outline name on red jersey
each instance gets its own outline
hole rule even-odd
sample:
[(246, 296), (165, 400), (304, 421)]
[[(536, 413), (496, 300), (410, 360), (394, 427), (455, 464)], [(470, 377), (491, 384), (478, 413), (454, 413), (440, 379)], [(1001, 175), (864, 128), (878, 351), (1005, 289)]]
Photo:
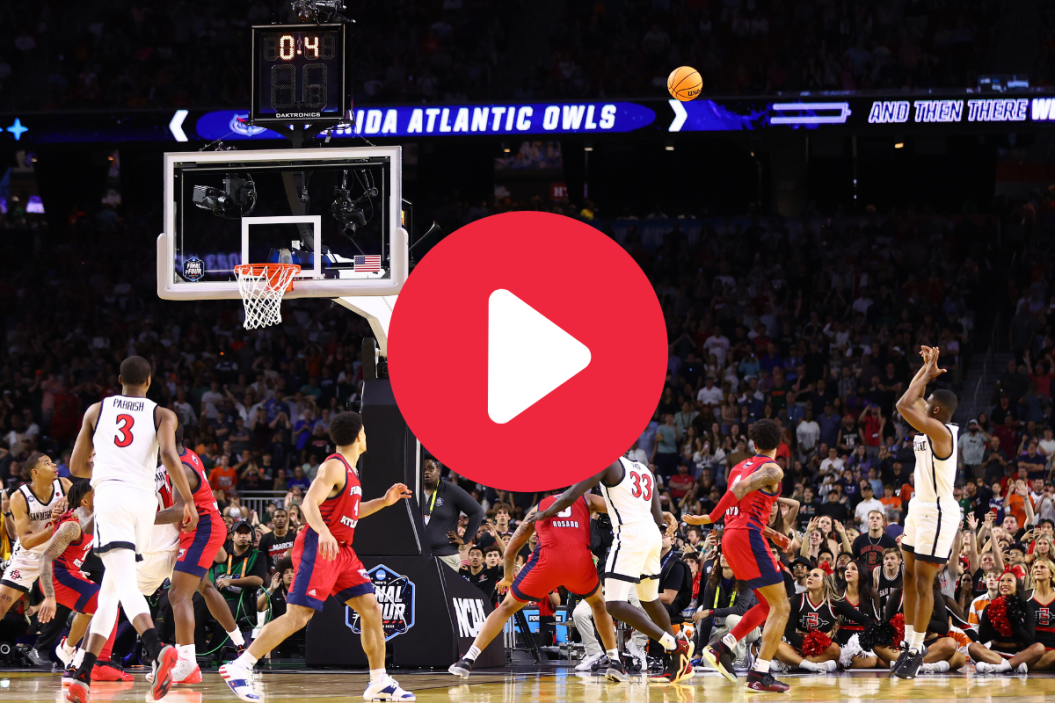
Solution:
[[(358, 520), (358, 514), (359, 504), (357, 501), (354, 507), (355, 512), (355, 516), (342, 515), (339, 522), (348, 527), (353, 529), (357, 526)], [(362, 492), (361, 486), (355, 485), (356, 486), (351, 486), (348, 492), (349, 495), (359, 495), (361, 500)]]
[(562, 527), (579, 528), (580, 526), (579, 521), (575, 520), (551, 520), (551, 525), (555, 527)]

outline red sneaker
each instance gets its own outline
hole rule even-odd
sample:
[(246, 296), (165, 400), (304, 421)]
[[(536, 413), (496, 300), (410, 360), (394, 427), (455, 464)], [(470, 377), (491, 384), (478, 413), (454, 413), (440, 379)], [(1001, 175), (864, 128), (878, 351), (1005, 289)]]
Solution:
[(132, 675), (108, 663), (96, 663), (92, 670), (91, 677), (91, 681), (96, 682), (134, 681)]
[(74, 678), (66, 689), (65, 694), (65, 700), (69, 703), (89, 703), (89, 683)]
[(154, 663), (154, 678), (151, 691), (155, 701), (160, 700), (166, 696), (172, 684), (172, 672), (178, 662), (178, 654), (175, 647), (168, 645), (163, 648)]

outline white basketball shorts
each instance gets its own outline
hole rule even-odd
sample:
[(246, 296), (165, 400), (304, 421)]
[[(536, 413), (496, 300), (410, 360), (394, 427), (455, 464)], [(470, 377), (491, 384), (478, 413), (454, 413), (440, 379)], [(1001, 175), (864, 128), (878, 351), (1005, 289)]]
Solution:
[(157, 500), (153, 491), (146, 491), (119, 481), (103, 481), (94, 489), (95, 551), (102, 557), (114, 549), (128, 549), (136, 553), (138, 562), (143, 550), (148, 547), (157, 507)]
[(605, 570), (604, 593), (606, 601), (628, 601), (631, 589), (636, 590), (639, 599), (644, 602), (650, 602), (658, 599), (658, 590), (661, 567), (662, 536), (655, 524), (643, 522), (623, 527), (617, 534), (609, 552)]
[(16, 543), (16, 548), (0, 580), (0, 584), (16, 589), (24, 593), (28, 593), (39, 576), (39, 570), (41, 554), (21, 548), (20, 544)]
[(170, 579), (179, 553), (178, 547), (170, 551), (156, 552), (144, 554), (141, 562), (137, 563), (137, 582), (139, 591), (145, 596), (151, 596), (161, 587), (166, 579)]
[(915, 559), (938, 564), (945, 564), (950, 557), (953, 543), (962, 519), (960, 506), (954, 502), (927, 502), (914, 499), (909, 503), (909, 510), (905, 521), (902, 542), (902, 550), (914, 554)]

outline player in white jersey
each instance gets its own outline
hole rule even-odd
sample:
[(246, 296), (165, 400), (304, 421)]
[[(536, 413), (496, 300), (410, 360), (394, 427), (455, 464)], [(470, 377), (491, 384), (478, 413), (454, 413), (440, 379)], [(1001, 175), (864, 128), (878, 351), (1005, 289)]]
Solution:
[[(120, 369), (121, 395), (109, 397), (91, 406), (85, 414), (70, 462), (74, 476), (90, 476), (94, 492), (96, 552), (104, 563), (105, 571), (83, 661), (66, 692), (66, 700), (75, 703), (88, 703), (91, 670), (113, 627), (119, 605), (139, 634), (153, 665), (155, 675), (151, 690), (154, 701), (163, 698), (171, 687), (172, 671), (178, 660), (176, 648), (160, 644), (145, 597), (139, 592), (136, 573), (136, 559), (147, 547), (156, 513), (155, 474), (158, 452), (173, 484), (184, 499), (183, 529), (194, 530), (198, 519), (188, 482), (175, 447), (176, 414), (160, 407), (146, 397), (151, 378), (151, 364), (141, 357), (130, 357), (122, 362)], [(94, 467), (89, 467), (86, 460), (95, 450)]]
[(24, 464), (31, 469), (32, 482), (13, 491), (10, 500), (10, 511), (16, 528), (18, 540), (15, 545), (12, 556), (0, 580), (0, 619), (25, 594), (29, 592), (38, 577), (41, 557), (51, 537), (55, 520), (66, 511), (66, 494), (71, 484), (69, 479), (58, 477), (56, 465), (48, 456), (38, 452), (31, 455)]
[[(692, 638), (674, 634), (669, 615), (658, 594), (663, 533), (676, 528), (676, 524), (668, 525), (662, 512), (654, 475), (646, 465), (621, 457), (600, 473), (567, 489), (548, 509), (529, 517), (527, 522), (550, 518), (571, 505), (582, 495), (599, 484), (616, 534), (606, 564), (604, 591), (607, 610), (614, 617), (659, 642), (670, 655), (671, 664), (663, 674), (653, 679), (658, 682), (677, 682), (692, 676), (691, 660), (693, 651)], [(636, 589), (643, 611), (628, 603), (631, 589)]]
[(904, 599), (905, 629), (903, 650), (892, 671), (897, 677), (908, 679), (915, 678), (923, 662), (923, 641), (933, 610), (933, 585), (937, 573), (948, 561), (961, 522), (960, 508), (953, 495), (957, 469), (957, 427), (950, 423), (958, 404), (957, 396), (949, 390), (937, 390), (924, 399), (927, 384), (947, 371), (938, 367), (939, 349), (922, 346), (921, 351), (924, 363), (897, 404), (897, 409), (908, 424), (921, 433), (913, 439), (916, 461), (914, 473), (915, 494), (909, 504), (901, 545), (904, 559)]

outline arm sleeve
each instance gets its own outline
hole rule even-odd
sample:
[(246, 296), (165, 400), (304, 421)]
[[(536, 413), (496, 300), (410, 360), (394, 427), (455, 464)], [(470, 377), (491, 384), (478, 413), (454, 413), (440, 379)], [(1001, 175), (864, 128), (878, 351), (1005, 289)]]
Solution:
[(847, 620), (850, 620), (860, 625), (866, 625), (871, 624), (871, 620), (865, 615), (861, 613), (844, 600), (832, 601), (832, 607), (835, 613)]
[(457, 485), (451, 483), (447, 485), (450, 493), (455, 499), (454, 503), (457, 508), (469, 517), (469, 521), (465, 531), (466, 541), (471, 540), (475, 541), (475, 537), (484, 517), (484, 511), (481, 505), (474, 500), (471, 495)]
[(728, 509), (739, 502), (735, 495), (731, 490), (727, 490), (715, 508), (709, 514), (712, 524), (714, 523), (724, 515), (727, 509)]

